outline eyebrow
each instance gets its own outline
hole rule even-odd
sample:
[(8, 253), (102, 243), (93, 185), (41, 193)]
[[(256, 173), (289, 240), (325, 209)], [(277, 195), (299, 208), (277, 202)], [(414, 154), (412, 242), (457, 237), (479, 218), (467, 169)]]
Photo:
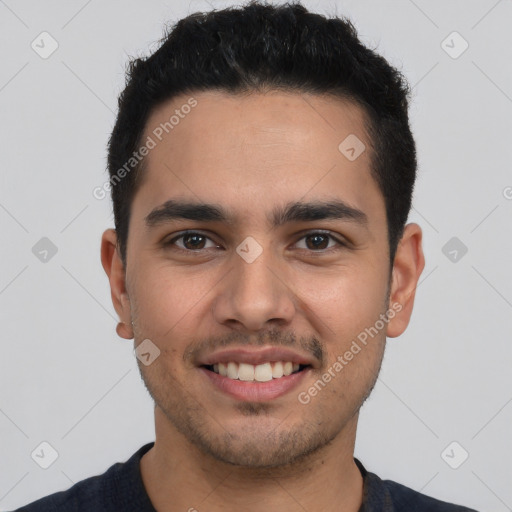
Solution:
[[(293, 222), (306, 222), (322, 220), (341, 220), (354, 222), (366, 226), (368, 222), (367, 215), (362, 211), (349, 205), (343, 201), (336, 199), (327, 201), (297, 202), (290, 202), (283, 206), (275, 207), (267, 218), (270, 225), (274, 228)], [(231, 225), (235, 224), (235, 216), (222, 206), (218, 204), (168, 200), (150, 212), (145, 218), (145, 224), (149, 229), (174, 220), (188, 220), (204, 222), (219, 222)]]

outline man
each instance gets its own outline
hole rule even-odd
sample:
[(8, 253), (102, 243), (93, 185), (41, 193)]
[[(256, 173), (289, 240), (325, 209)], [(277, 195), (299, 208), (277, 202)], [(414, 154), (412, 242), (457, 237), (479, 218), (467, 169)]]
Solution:
[(194, 14), (180, 21), (150, 58), (132, 61), (127, 85), (120, 98), (118, 118), (109, 142), (108, 164), (116, 227), (103, 233), (101, 259), (110, 282), (113, 303), (120, 318), (117, 333), (128, 340), (134, 338), (140, 373), (155, 404), (156, 441), (143, 446), (125, 463), (18, 510), (27, 511), (238, 511), (469, 511), (463, 507), (442, 502), (370, 473), (353, 456), (359, 409), (374, 388), (388, 337), (398, 337), (408, 326), (418, 280), (424, 266), (420, 227), (407, 222), (416, 171), (415, 145), (409, 128), (406, 80), (381, 57), (362, 45), (349, 21), (312, 14), (299, 4), (276, 7), (254, 3), (242, 8)]

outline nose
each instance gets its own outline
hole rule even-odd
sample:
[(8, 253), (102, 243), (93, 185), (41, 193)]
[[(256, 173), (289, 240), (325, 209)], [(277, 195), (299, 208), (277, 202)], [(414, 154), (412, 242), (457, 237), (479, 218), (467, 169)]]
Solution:
[(275, 326), (285, 327), (292, 321), (296, 308), (291, 283), (287, 283), (285, 274), (279, 271), (279, 266), (276, 260), (272, 257), (271, 250), (267, 249), (250, 264), (237, 254), (233, 258), (233, 268), (219, 284), (218, 294), (213, 303), (213, 313), (215, 320), (221, 324), (247, 331), (256, 332)]

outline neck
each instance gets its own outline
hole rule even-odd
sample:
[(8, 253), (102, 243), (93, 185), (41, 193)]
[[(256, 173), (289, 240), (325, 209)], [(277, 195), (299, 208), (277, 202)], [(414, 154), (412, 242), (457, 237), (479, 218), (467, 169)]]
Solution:
[(363, 491), (363, 479), (354, 461), (353, 455), (358, 414), (354, 417), (331, 443), (304, 459), (284, 467), (260, 469), (239, 467), (215, 459), (201, 452), (171, 425), (157, 406), (155, 412), (156, 439), (153, 447), (142, 457), (140, 466), (144, 485), (153, 505), (158, 511), (165, 512), (204, 510), (211, 512), (242, 509), (252, 512), (275, 510), (322, 512), (357, 512), (361, 506)]

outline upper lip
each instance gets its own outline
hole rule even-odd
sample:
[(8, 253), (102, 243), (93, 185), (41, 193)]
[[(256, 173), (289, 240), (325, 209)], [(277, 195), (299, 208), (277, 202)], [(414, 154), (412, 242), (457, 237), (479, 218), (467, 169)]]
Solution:
[(275, 362), (280, 361), (296, 363), (302, 365), (318, 366), (315, 359), (299, 352), (283, 347), (264, 347), (260, 348), (234, 347), (235, 348), (224, 349), (212, 352), (199, 359), (198, 366), (212, 365), (220, 363), (226, 364), (230, 362), (244, 363), (248, 364), (257, 365), (269, 362)]

